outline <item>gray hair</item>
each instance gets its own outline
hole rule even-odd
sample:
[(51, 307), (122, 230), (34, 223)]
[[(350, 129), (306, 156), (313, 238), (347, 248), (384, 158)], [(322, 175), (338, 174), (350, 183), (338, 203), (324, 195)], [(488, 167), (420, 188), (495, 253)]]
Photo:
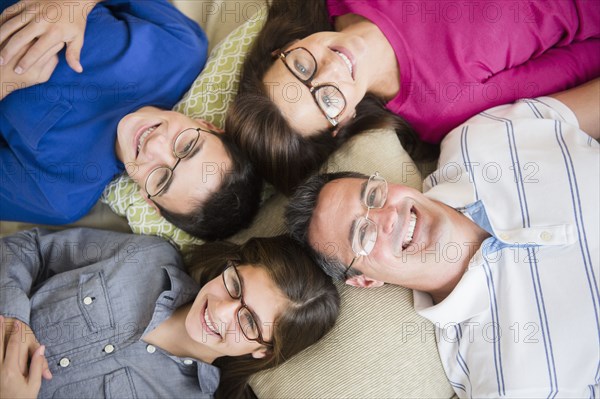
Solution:
[(335, 280), (343, 281), (347, 278), (363, 274), (361, 272), (353, 268), (344, 273), (347, 267), (335, 254), (338, 251), (333, 251), (329, 255), (314, 248), (309, 241), (308, 232), (313, 213), (317, 205), (319, 195), (324, 186), (329, 182), (340, 179), (349, 178), (368, 179), (368, 176), (355, 172), (338, 172), (334, 173), (318, 174), (309, 178), (299, 186), (291, 198), (285, 212), (285, 217), (287, 226), (290, 236), (300, 243), (311, 255), (314, 260), (325, 273)]

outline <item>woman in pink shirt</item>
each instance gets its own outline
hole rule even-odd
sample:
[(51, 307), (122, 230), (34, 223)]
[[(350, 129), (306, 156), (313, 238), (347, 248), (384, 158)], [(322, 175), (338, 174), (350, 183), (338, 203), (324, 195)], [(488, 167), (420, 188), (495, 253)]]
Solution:
[(551, 1), (471, 2), (374, 0), (370, 1), (328, 0), (325, 4), (319, 1), (303, 2), (275, 2), (270, 11), (268, 20), (245, 61), (239, 95), (230, 110), (226, 129), (249, 155), (264, 177), (282, 191), (288, 193), (347, 139), (367, 129), (394, 126), (403, 144), (415, 158), (421, 158), (428, 148), (422, 142), (438, 144), (446, 133), (473, 115), (491, 107), (525, 97), (535, 97), (570, 88), (600, 75), (600, 7), (588, 0)]

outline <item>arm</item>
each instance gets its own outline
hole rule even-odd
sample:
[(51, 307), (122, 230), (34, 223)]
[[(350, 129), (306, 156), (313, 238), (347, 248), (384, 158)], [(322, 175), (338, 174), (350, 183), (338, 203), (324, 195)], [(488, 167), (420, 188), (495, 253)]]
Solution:
[[(67, 64), (76, 72), (82, 72), (83, 69), (79, 61), (84, 39), (87, 17), (96, 4), (102, 0), (81, 0), (75, 1), (59, 0), (54, 2), (34, 1), (22, 1), (6, 9), (0, 16), (0, 24), (3, 28), (0, 32), (0, 54), (0, 65), (8, 64), (14, 57), (17, 61), (13, 71), (17, 74), (22, 74), (37, 63), (41, 58), (56, 55), (65, 42), (67, 46), (66, 55)], [(25, 53), (21, 51), (24, 47), (28, 47)]]
[(457, 82), (465, 88), (458, 101), (447, 105), (444, 116), (433, 124), (428, 120), (413, 122), (415, 129), (420, 132), (425, 132), (427, 136), (442, 137), (454, 128), (476, 114), (499, 105), (507, 104), (523, 98), (534, 98), (559, 92), (582, 84), (600, 76), (600, 39), (591, 38), (584, 41), (573, 43), (567, 46), (552, 48), (539, 56), (512, 68), (504, 70), (492, 76), (483, 83), (470, 86), (465, 82)]
[(54, 232), (35, 229), (0, 239), (0, 314), (6, 317), (14, 317), (27, 324), (30, 322), (30, 297), (34, 288), (55, 275), (84, 267), (107, 260), (118, 262), (129, 259), (137, 253), (147, 242), (154, 243), (157, 239), (153, 237), (136, 236), (108, 231), (80, 228)]
[[(45, 351), (45, 347), (41, 346), (34, 351), (31, 355), (27, 355), (26, 344), (15, 333), (7, 337), (4, 328), (6, 322), (2, 316), (0, 316), (0, 382), (0, 398), (37, 398), (41, 385), (41, 380), (44, 368), (47, 367), (47, 361), (44, 355)], [(28, 361), (31, 357), (31, 363), (28, 370), (24, 368)], [(14, 328), (20, 328), (22, 323), (16, 322)]]
[(58, 56), (55, 54), (62, 49), (65, 44), (61, 42), (48, 51), (27, 70), (20, 74), (14, 72), (18, 60), (32, 47), (33, 43), (27, 44), (11, 59), (0, 66), (0, 101), (13, 91), (31, 86), (37, 84), (46, 82), (50, 77), (55, 68), (58, 63)]
[[(0, 220), (13, 220), (33, 223), (54, 224), (62, 224), (71, 223), (83, 216), (81, 206), (68, 206), (65, 200), (59, 201), (55, 197), (49, 196), (45, 189), (51, 186), (52, 176), (44, 171), (41, 166), (31, 160), (35, 155), (25, 158), (16, 154), (6, 143), (2, 143), (4, 136), (0, 140)], [(9, 96), (5, 101), (10, 101), (13, 96)]]
[[(51, 234), (35, 230), (23, 232), (0, 240), (0, 315), (4, 316), (0, 328), (3, 338), (0, 342), (0, 346), (4, 347), (8, 340), (17, 340), (19, 344), (18, 348), (14, 348), (15, 356), (27, 359), (39, 351), (40, 345), (30, 326), (30, 298), (33, 288), (55, 274), (84, 266), (89, 263), (78, 249), (82, 245), (86, 246), (103, 242), (108, 243), (101, 235), (87, 237), (79, 234), (80, 229)], [(44, 358), (41, 374), (47, 379), (51, 379), (52, 375)], [(27, 374), (27, 361), (22, 361), (18, 364), (21, 376)], [(110, 248), (100, 247), (108, 255), (112, 255)], [(1, 373), (7, 372), (4, 364)]]
[(577, 87), (554, 94), (550, 96), (560, 101), (573, 111), (579, 123), (581, 129), (597, 140), (600, 140), (600, 77), (594, 80)]

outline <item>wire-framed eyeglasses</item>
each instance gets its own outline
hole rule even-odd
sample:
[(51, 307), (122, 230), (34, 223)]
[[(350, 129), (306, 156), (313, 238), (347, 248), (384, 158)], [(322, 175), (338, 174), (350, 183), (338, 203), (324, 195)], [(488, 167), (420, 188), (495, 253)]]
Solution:
[(200, 128), (187, 128), (176, 135), (173, 143), (172, 152), (177, 161), (173, 167), (165, 166), (160, 166), (152, 170), (148, 175), (145, 182), (145, 189), (148, 200), (163, 193), (171, 183), (174, 171), (179, 164), (181, 160), (189, 156), (194, 150), (204, 139), (200, 132), (209, 133), (213, 132)]
[(364, 256), (368, 256), (374, 248), (377, 238), (377, 225), (373, 220), (369, 219), (369, 213), (371, 209), (378, 209), (383, 208), (387, 199), (388, 190), (387, 181), (376, 171), (362, 187), (361, 202), (367, 209), (365, 216), (357, 218), (353, 224), (351, 233), (352, 241), (352, 249), (355, 256), (344, 272), (344, 277), (346, 277), (348, 272), (359, 257)]

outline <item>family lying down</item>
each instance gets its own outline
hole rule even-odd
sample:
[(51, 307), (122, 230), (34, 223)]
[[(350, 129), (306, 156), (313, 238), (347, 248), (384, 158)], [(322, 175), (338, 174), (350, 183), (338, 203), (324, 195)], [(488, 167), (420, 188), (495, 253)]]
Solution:
[[(590, 1), (516, 1), (532, 18), (490, 18), (476, 12), (466, 23), (428, 17), (419, 3), (399, 1), (274, 1), (239, 70), (239, 87), (219, 126), (209, 116), (188, 115), (173, 110), (209, 61), (207, 33), (166, 0), (100, 0), (46, 2), (1, 0), (0, 27), (0, 174), (0, 220), (28, 224), (28, 228), (0, 238), (0, 397), (172, 397), (256, 398), (252, 376), (282, 364), (330, 334), (344, 334), (335, 322), (344, 312), (344, 295), (392, 284), (412, 290), (413, 308), (434, 328), (439, 358), (449, 384), (458, 397), (597, 397), (600, 392), (600, 7)], [(128, 174), (135, 194), (161, 221), (200, 240), (186, 247), (166, 238), (69, 225), (90, 213), (112, 181)], [(358, 169), (323, 172), (328, 158), (374, 129), (389, 129), (419, 166), (435, 160), (435, 170), (423, 178), (422, 189), (399, 183), (397, 177)], [(279, 217), (284, 220), (286, 233), (234, 243), (234, 235), (261, 222), (257, 216), (273, 194), (288, 197)], [(447, 101), (436, 97), (435, 89), (457, 85), (470, 90)], [(292, 87), (299, 96), (291, 102), (281, 87)], [(489, 96), (490, 88), (501, 88), (501, 95)], [(354, 287), (340, 296), (341, 284)]]

